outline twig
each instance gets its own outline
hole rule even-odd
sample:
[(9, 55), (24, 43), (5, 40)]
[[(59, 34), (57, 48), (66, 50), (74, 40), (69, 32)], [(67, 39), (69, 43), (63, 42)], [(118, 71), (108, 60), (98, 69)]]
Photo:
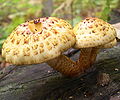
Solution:
[(67, 0), (64, 2), (57, 8), (53, 11), (52, 15), (54, 15), (60, 11), (65, 8), (65, 9), (69, 8), (72, 3), (74, 0)]

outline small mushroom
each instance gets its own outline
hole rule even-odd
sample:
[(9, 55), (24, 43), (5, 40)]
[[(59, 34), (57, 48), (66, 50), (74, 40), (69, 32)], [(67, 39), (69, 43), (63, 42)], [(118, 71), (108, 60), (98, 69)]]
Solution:
[[(83, 66), (81, 67), (87, 68), (91, 66), (94, 62), (96, 58), (98, 52), (100, 48), (106, 48), (113, 47), (116, 43), (116, 38), (115, 40), (116, 34), (116, 32), (113, 26), (108, 23), (103, 21), (103, 20), (96, 18), (86, 18), (86, 19), (78, 23), (74, 28), (75, 29), (73, 29), (76, 36), (76, 43), (74, 47), (81, 50), (81, 53), (79, 61), (77, 62), (78, 66)], [(83, 58), (87, 58), (87, 59), (82, 61)], [(82, 56), (82, 59), (81, 58)]]

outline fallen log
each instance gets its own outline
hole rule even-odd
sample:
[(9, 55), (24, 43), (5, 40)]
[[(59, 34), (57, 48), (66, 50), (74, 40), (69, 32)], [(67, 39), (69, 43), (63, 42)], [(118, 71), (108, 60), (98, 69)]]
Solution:
[[(118, 43), (118, 45), (113, 48), (107, 49), (102, 49), (98, 55), (97, 58), (96, 62), (90, 70), (85, 73), (85, 74), (78, 77), (72, 78), (62, 76), (59, 72), (57, 72), (44, 63), (42, 64), (33, 65), (15, 66), (12, 65), (8, 67), (1, 70), (0, 73), (0, 100), (112, 100), (115, 98), (120, 99), (120, 43)], [(98, 73), (106, 73), (110, 75), (111, 80), (109, 84), (104, 86), (99, 86), (97, 83), (97, 79)], [(77, 52), (77, 54), (75, 50), (75, 54), (69, 53), (66, 55), (71, 56), (72, 56), (71, 59), (75, 60), (79, 57), (79, 52)]]

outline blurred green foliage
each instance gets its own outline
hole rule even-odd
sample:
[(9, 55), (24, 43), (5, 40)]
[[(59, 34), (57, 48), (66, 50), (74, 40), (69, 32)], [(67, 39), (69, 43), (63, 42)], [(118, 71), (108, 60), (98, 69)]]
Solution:
[(37, 13), (35, 12), (41, 11), (42, 7), (42, 5), (38, 4), (40, 5), (34, 5), (30, 3), (29, 4), (29, 0), (0, 0), (0, 23), (1, 21), (0, 26), (0, 48), (1, 46), (1, 45), (6, 37), (10, 34), (15, 27), (20, 24), (31, 18), (32, 15), (33, 19), (35, 17), (41, 17), (34, 14)]
[[(31, 0), (0, 0), (0, 48), (4, 40), (12, 31), (15, 27), (21, 23), (25, 22), (27, 20), (38, 17), (44, 16), (41, 12), (43, 7), (42, 3), (34, 4), (30, 3)], [(86, 17), (94, 16), (97, 17), (104, 19), (106, 21), (110, 19), (109, 15), (111, 11), (111, 9), (116, 8), (118, 4), (118, 0), (74, 0), (74, 1), (71, 7), (72, 7), (72, 16), (70, 20), (68, 17), (68, 20), (73, 26), (81, 20), (85, 18)], [(55, 9), (65, 1), (66, 0), (53, 0), (54, 6), (53, 5), (53, 10)], [(54, 15), (58, 17), (65, 16), (67, 12), (64, 12), (64, 8), (62, 12), (63, 13), (56, 13), (58, 14)], [(38, 0), (39, 1), (41, 0)]]
[(73, 26), (80, 21), (79, 19), (83, 20), (82, 19), (85, 17), (89, 17), (91, 16), (101, 18), (106, 21), (109, 19), (109, 15), (111, 11), (111, 9), (113, 9), (117, 7), (118, 3), (119, 0), (75, 0), (74, 4), (73, 5), (74, 13), (73, 11), (74, 19)]
[(108, 0), (106, 0), (106, 4), (101, 14), (100, 18), (106, 21), (110, 20), (109, 13), (110, 15), (111, 10), (110, 5), (110, 1)]

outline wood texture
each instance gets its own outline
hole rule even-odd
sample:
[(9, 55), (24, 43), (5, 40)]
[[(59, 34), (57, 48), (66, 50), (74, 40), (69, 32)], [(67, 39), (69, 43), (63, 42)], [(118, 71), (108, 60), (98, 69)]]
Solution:
[[(10, 66), (1, 70), (0, 73), (0, 100), (115, 100), (113, 99), (119, 100), (120, 98), (120, 43), (118, 43), (118, 45), (114, 47), (115, 48), (101, 50), (97, 57), (96, 63), (92, 66), (94, 67), (90, 69), (82, 75), (78, 77), (72, 78), (62, 76), (62, 75), (51, 68), (46, 64), (45, 63), (41, 64), (34, 65), (14, 66)], [(97, 85), (97, 77), (98, 73), (102, 73), (103, 72), (109, 74), (111, 79), (110, 83), (104, 87)], [(79, 56), (79, 52), (75, 53), (77, 54), (68, 54), (68, 57), (72, 55), (71, 59), (76, 60)]]

